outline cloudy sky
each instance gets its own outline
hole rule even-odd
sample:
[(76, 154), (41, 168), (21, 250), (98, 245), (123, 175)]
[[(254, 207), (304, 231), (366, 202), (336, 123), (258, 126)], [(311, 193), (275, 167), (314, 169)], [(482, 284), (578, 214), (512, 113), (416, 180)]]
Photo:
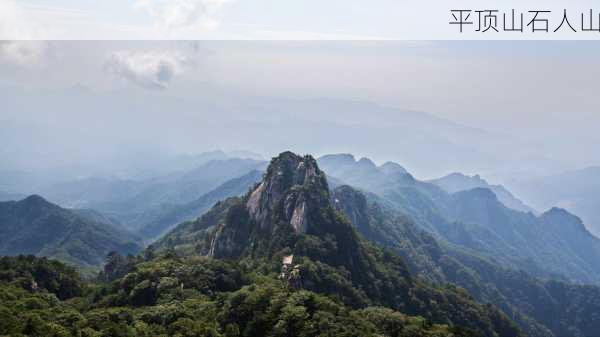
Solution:
[(267, 157), (287, 148), (310, 153), (348, 152), (371, 157), (377, 161), (396, 160), (423, 178), (454, 171), (505, 176), (523, 169), (549, 171), (600, 164), (596, 148), (600, 141), (596, 128), (600, 120), (597, 97), (600, 71), (596, 59), (600, 46), (592, 42), (538, 42), (274, 41), (231, 41), (199, 42), (161, 41), (129, 42), (91, 41), (84, 42), (0, 41), (0, 97), (4, 106), (0, 113), (3, 168), (17, 168), (80, 165), (114, 165), (113, 157), (128, 157), (127, 153), (192, 153), (215, 149), (257, 151)]
[(424, 0), (410, 3), (394, 0), (251, 0), (46, 0), (1, 0), (0, 5), (0, 39), (36, 39), (79, 40), (102, 39), (107, 40), (176, 39), (384, 39), (420, 40), (479, 39), (599, 39), (596, 33), (576, 34), (560, 31), (555, 34), (459, 34), (455, 26), (448, 25), (451, 19), (450, 10), (458, 8), (476, 10), (496, 9), (501, 13), (514, 10), (526, 13), (530, 10), (549, 10), (553, 12), (547, 17), (553, 22), (562, 20), (563, 9), (568, 9), (573, 25), (577, 26), (581, 14), (597, 8), (597, 0), (504, 0), (500, 2), (492, 0), (463, 0), (451, 2), (444, 0)]

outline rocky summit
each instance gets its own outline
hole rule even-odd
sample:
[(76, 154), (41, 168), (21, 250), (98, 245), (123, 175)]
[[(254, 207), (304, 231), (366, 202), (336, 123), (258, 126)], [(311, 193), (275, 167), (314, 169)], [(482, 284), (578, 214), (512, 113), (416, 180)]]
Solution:
[(300, 156), (290, 152), (284, 152), (272, 160), (262, 181), (244, 197), (230, 210), (225, 222), (217, 226), (208, 251), (208, 255), (216, 257), (231, 257), (239, 255), (249, 245), (256, 247), (261, 238), (271, 238), (275, 236), (285, 236), (287, 232), (301, 234), (314, 231), (315, 227), (319, 221), (314, 216), (319, 214), (320, 209), (329, 205), (329, 193), (325, 174), (319, 170), (315, 159), (309, 155), (305, 156)]
[(265, 178), (251, 193), (246, 204), (248, 210), (252, 219), (258, 223), (261, 229), (271, 229), (275, 221), (282, 221), (290, 224), (297, 233), (305, 233), (310, 224), (307, 216), (309, 209), (321, 207), (328, 201), (328, 191), (326, 179), (324, 173), (318, 169), (315, 159), (308, 155), (303, 157), (290, 152), (285, 152), (273, 159), (267, 171)]

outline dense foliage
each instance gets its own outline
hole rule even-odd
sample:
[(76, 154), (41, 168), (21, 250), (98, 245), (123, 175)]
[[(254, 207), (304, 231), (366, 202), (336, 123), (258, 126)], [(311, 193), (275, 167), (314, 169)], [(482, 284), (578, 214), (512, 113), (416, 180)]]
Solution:
[(63, 300), (82, 295), (84, 286), (77, 272), (72, 268), (54, 260), (49, 260), (46, 258), (37, 258), (31, 255), (27, 256), (21, 256), (13, 257), (0, 257), (0, 280), (3, 284), (10, 285), (33, 291), (41, 290), (56, 295), (59, 299)]
[[(137, 264), (135, 270), (109, 284), (90, 286), (85, 290), (85, 296), (58, 299), (54, 290), (45, 288), (31, 289), (18, 282), (0, 281), (0, 336), (109, 336), (113, 337), (156, 336), (356, 336), (432, 337), (453, 336), (477, 336), (467, 329), (437, 324), (420, 317), (412, 317), (383, 307), (371, 307), (355, 310), (334, 299), (305, 290), (294, 290), (275, 278), (248, 271), (243, 265), (207, 258), (192, 257), (188, 258), (159, 258)], [(70, 269), (59, 263), (32, 257), (4, 258), (2, 273), (9, 273), (24, 265), (43, 265), (61, 275), (65, 272), (72, 277)]]

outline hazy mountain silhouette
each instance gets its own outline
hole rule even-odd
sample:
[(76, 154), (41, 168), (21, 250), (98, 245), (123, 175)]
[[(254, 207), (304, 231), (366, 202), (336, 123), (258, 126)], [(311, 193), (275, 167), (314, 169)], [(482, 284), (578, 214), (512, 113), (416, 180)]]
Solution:
[(468, 190), (475, 188), (486, 188), (492, 190), (499, 200), (506, 206), (518, 211), (535, 213), (534, 209), (528, 206), (516, 197), (502, 185), (492, 185), (478, 175), (468, 176), (461, 173), (452, 173), (448, 175), (437, 179), (427, 181), (440, 187), (449, 193), (453, 193)]
[(507, 181), (511, 188), (520, 196), (529, 203), (539, 209), (547, 209), (555, 206), (563, 208), (580, 216), (587, 228), (595, 235), (600, 237), (600, 167), (589, 167), (584, 169), (568, 171), (559, 174), (541, 177), (542, 178), (529, 178), (522, 176), (515, 177)]

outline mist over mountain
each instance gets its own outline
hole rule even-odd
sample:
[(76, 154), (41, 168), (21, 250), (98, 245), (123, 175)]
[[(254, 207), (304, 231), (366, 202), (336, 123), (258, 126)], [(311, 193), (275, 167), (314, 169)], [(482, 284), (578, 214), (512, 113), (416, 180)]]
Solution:
[[(42, 164), (28, 165), (17, 164), (20, 157), (26, 157), (27, 151), (20, 153), (6, 153), (7, 160), (0, 164), (0, 190), (13, 194), (40, 194), (48, 191), (52, 192), (62, 185), (68, 188), (68, 184), (83, 184), (87, 182), (108, 185), (112, 183), (121, 184), (133, 181), (142, 181), (146, 184), (156, 183), (151, 180), (168, 178), (173, 179), (200, 167), (212, 161), (238, 160), (257, 161), (264, 161), (261, 155), (248, 151), (227, 151), (217, 150), (192, 154), (185, 154), (177, 153), (152, 146), (130, 144), (112, 149), (110, 153), (100, 159), (104, 155), (99, 153), (97, 158), (90, 162), (72, 153), (66, 152), (60, 156), (60, 164), (54, 164), (57, 157), (44, 159)], [(36, 144), (31, 146), (37, 148), (49, 145), (53, 148), (47, 150), (57, 156), (62, 147), (57, 144), (53, 144), (53, 140), (44, 139), (44, 144)], [(39, 126), (28, 124), (16, 128), (23, 131), (45, 133)], [(42, 154), (36, 152), (35, 156), (40, 160), (46, 156), (46, 152)], [(70, 196), (58, 196), (66, 199)], [(6, 146), (7, 150), (12, 151), (10, 147)]]
[[(95, 176), (61, 182), (37, 189), (38, 193), (64, 207), (69, 208), (85, 209), (92, 216), (103, 217), (102, 222), (119, 224), (138, 234), (146, 240), (153, 240), (179, 222), (195, 219), (220, 199), (245, 193), (249, 187), (261, 177), (261, 173), (266, 166), (266, 162), (259, 159), (250, 159), (246, 157), (261, 158), (257, 155), (246, 151), (238, 151), (226, 153), (222, 151), (213, 151), (196, 155), (178, 156), (167, 160), (158, 166), (169, 167), (168, 163), (172, 163), (171, 170), (162, 175), (153, 177), (133, 179), (124, 179), (113, 175)], [(0, 194), (0, 199), (15, 200), (20, 198), (18, 193)], [(21, 175), (27, 180), (27, 173), (22, 171)], [(10, 176), (4, 176), (8, 183)]]
[(533, 177), (514, 177), (506, 182), (510, 187), (529, 203), (541, 209), (545, 209), (557, 206), (568, 210), (581, 217), (586, 226), (591, 232), (600, 237), (600, 204), (599, 200), (600, 192), (600, 167), (589, 167), (584, 169), (568, 171), (558, 174), (541, 177), (537, 178)]
[[(515, 42), (368, 41), (352, 36), (353, 41), (34, 41), (0, 41), (0, 336), (121, 337), (144, 336), (205, 337), (598, 337), (600, 330), (600, 178), (597, 43)], [(110, 29), (128, 30), (155, 20), (155, 29), (218, 30), (226, 36), (240, 29), (277, 38), (278, 27), (231, 25), (259, 8), (252, 2), (149, 0), (127, 5), (138, 19)], [(24, 34), (36, 33), (38, 19), (86, 23), (93, 13), (54, 5), (0, 0), (0, 14)], [(314, 34), (322, 22), (316, 18), (307, 30), (292, 32), (300, 38)], [(85, 6), (109, 13), (117, 3)], [(326, 12), (339, 5), (357, 8), (340, 2), (323, 5)], [(361, 12), (367, 21), (374, 20), (369, 9)], [(347, 36), (349, 32), (332, 31), (330, 37)]]
[(144, 238), (154, 239), (159, 237), (173, 228), (174, 226), (187, 220), (194, 220), (203, 214), (212, 206), (219, 201), (227, 198), (241, 195), (245, 193), (258, 182), (262, 179), (263, 172), (254, 170), (247, 174), (230, 180), (203, 195), (197, 199), (190, 202), (165, 208), (160, 208), (155, 212), (151, 212), (143, 216), (144, 220), (139, 220), (143, 225), (137, 232)]
[(332, 154), (323, 156), (317, 159), (321, 168), (329, 175), (333, 178), (352, 185), (359, 186), (371, 185), (373, 189), (378, 188), (386, 184), (391, 180), (402, 179), (414, 179), (403, 166), (389, 161), (382, 165), (378, 166), (371, 160), (364, 157), (356, 160), (354, 156), (350, 154)]
[(429, 182), (438, 186), (445, 190), (447, 192), (452, 194), (458, 192), (478, 188), (485, 188), (490, 189), (503, 204), (507, 207), (518, 211), (535, 213), (534, 209), (528, 206), (516, 197), (502, 185), (490, 185), (486, 180), (482, 179), (479, 175), (469, 176), (459, 173), (453, 173), (437, 179), (431, 180)]
[(131, 230), (136, 230), (145, 225), (149, 214), (154, 214), (159, 210), (165, 211), (192, 202), (230, 179), (237, 178), (255, 170), (261, 170), (267, 164), (263, 161), (236, 158), (220, 160), (212, 160), (213, 156), (204, 155), (208, 161), (187, 171), (176, 171), (164, 176), (135, 180), (129, 180), (110, 177), (92, 177), (56, 184), (46, 188), (40, 193), (49, 199), (63, 206), (73, 208), (88, 208), (95, 209), (117, 219)]
[[(176, 153), (197, 151), (200, 143), (205, 150), (213, 148), (236, 149), (242, 148), (253, 149), (267, 157), (289, 147), (306, 152), (323, 154), (349, 151), (370, 156), (381, 162), (390, 161), (401, 162), (419, 177), (439, 177), (451, 170), (496, 175), (515, 172), (541, 173), (556, 172), (570, 165), (536, 151), (535, 145), (501, 134), (467, 126), (427, 113), (362, 101), (334, 98), (310, 98), (298, 99), (247, 95), (200, 84), (193, 96), (163, 93), (156, 95), (142, 91), (129, 92), (88, 90), (83, 93), (73, 88), (48, 91), (27, 91), (12, 87), (2, 92), (1, 98), (9, 112), (0, 150), (9, 160), (1, 165), (8, 170), (29, 170), (41, 161), (54, 176), (68, 169), (72, 176), (88, 176), (92, 173), (121, 172), (128, 177), (145, 175), (156, 176), (164, 173), (164, 167), (157, 158), (173, 158)], [(58, 112), (63, 122), (72, 125), (101, 125), (111, 129), (111, 137), (94, 130), (63, 132), (64, 125), (56, 125), (52, 120)], [(168, 142), (158, 142), (154, 136), (162, 133), (165, 127), (178, 131), (169, 135)], [(144, 120), (144, 129), (132, 134), (139, 120)], [(61, 168), (53, 164), (56, 158), (61, 158)], [(21, 149), (17, 154), (13, 150), (18, 144)], [(222, 134), (232, 134), (224, 141)], [(172, 113), (166, 118), (166, 109)], [(200, 125), (203, 132), (196, 132)], [(308, 131), (312, 137), (304, 137)], [(181, 158), (183, 166), (187, 159)]]
[(0, 202), (3, 201), (11, 201), (20, 200), (24, 198), (25, 196), (21, 194), (17, 193), (12, 193), (1, 191), (0, 192)]

